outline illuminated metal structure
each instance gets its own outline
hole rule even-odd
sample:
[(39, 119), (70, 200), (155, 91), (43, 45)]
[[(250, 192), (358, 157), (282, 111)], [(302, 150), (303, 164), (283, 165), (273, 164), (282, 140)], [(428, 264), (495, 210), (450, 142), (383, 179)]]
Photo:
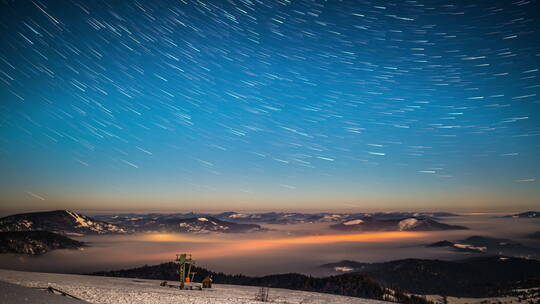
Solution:
[(179, 265), (179, 268), (178, 273), (180, 277), (180, 289), (184, 289), (186, 288), (185, 284), (193, 281), (193, 277), (195, 274), (195, 272), (191, 272), (192, 264), (193, 266), (196, 262), (192, 259), (192, 255), (190, 254), (182, 253), (184, 254), (177, 254), (176, 257), (175, 263)]

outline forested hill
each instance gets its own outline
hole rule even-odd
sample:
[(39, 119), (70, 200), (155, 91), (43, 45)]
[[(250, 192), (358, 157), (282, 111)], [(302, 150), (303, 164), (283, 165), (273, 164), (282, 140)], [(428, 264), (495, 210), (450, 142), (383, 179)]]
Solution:
[[(349, 296), (414, 304), (430, 304), (424, 298), (406, 295), (400, 291), (390, 290), (364, 275), (350, 274), (340, 275), (322, 278), (317, 278), (295, 273), (272, 275), (260, 277), (251, 277), (243, 275), (232, 275), (221, 273), (212, 272), (199, 267), (195, 267), (191, 270), (196, 272), (195, 281), (200, 281), (207, 276), (212, 276), (214, 283), (225, 284), (255, 286), (266, 286), (274, 288), (280, 288), (342, 295)], [(92, 275), (149, 279), (177, 281), (179, 278), (177, 273), (178, 265), (171, 262), (152, 266), (145, 266), (133, 269), (93, 273)]]
[[(193, 270), (197, 273), (194, 281), (199, 281), (206, 276), (211, 275), (216, 283), (240, 285), (261, 286), (328, 293), (384, 300), (393, 299), (388, 290), (397, 291), (396, 297), (405, 303), (414, 303), (423, 299), (408, 299), (400, 291), (417, 294), (435, 294), (459, 297), (473, 297), (478, 298), (510, 295), (516, 289), (540, 287), (540, 261), (517, 258), (492, 256), (453, 261), (408, 259), (379, 263), (358, 263), (357, 267), (351, 267), (351, 260), (346, 263), (355, 271), (344, 274), (340, 274), (322, 278), (318, 278), (292, 273), (254, 277), (216, 273), (197, 267)], [(166, 263), (157, 265), (124, 270), (94, 273), (96, 275), (164, 280), (178, 280), (177, 267), (174, 263)], [(340, 266), (342, 262), (325, 265), (328, 266)]]

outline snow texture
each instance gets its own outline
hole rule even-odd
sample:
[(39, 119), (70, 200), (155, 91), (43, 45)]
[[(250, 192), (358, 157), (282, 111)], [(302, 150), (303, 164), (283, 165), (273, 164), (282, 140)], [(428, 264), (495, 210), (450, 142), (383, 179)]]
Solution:
[(5, 304), (39, 303), (42, 304), (81, 304), (85, 303), (78, 300), (69, 298), (56, 294), (52, 294), (44, 290), (40, 290), (22, 286), (0, 281), (0, 303)]
[(408, 230), (414, 227), (418, 222), (418, 220), (414, 218), (407, 218), (409, 219), (405, 219), (399, 222), (399, 230), (401, 231)]
[[(125, 303), (172, 304), (180, 304), (184, 303), (199, 304), (220, 303), (224, 304), (243, 303), (262, 303), (254, 299), (260, 287), (213, 284), (213, 289), (207, 289), (203, 291), (193, 290), (182, 290), (158, 286), (161, 281), (125, 278), (116, 278), (63, 274), (39, 273), (25, 272), (0, 269), (0, 280), (15, 284), (30, 287), (43, 287), (52, 286), (91, 303), (116, 303), (121, 304)], [(290, 304), (323, 304), (327, 303), (344, 304), (381, 304), (389, 302), (326, 294), (270, 288), (269, 293), (269, 300), (275, 303)], [(7, 302), (13, 300), (6, 300), (1, 303), (25, 303), (23, 302)], [(168, 284), (177, 284), (175, 281)], [(69, 303), (67, 302), (54, 302), (58, 303)]]

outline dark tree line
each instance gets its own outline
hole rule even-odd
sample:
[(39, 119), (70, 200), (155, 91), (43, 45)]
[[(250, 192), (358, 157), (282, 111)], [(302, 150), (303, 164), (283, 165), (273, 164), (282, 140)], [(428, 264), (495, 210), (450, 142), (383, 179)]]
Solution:
[[(262, 277), (253, 277), (242, 275), (232, 275), (221, 273), (212, 272), (200, 267), (194, 267), (192, 271), (196, 272), (195, 281), (200, 281), (207, 276), (211, 276), (214, 282), (220, 284), (244, 285), (249, 286), (260, 286), (325, 293), (382, 300), (393, 300), (400, 303), (413, 304), (430, 304), (430, 302), (421, 297), (408, 295), (400, 291), (389, 290), (367, 276), (355, 274), (349, 274), (319, 278), (293, 273), (264, 276)], [(177, 272), (177, 265), (173, 263), (165, 263), (160, 265), (150, 266), (145, 266), (133, 269), (94, 273), (94, 275), (148, 279), (165, 280), (175, 281), (179, 280)]]

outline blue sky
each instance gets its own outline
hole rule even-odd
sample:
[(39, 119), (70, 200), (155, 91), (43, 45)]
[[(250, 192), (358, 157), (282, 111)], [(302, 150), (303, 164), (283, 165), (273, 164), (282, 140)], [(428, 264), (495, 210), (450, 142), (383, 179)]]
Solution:
[(495, 1), (474, 3), (463, 1), (185, 1), (120, 2), (102, 1), (19, 1), (2, 3), (0, 67), (0, 201), (4, 209), (48, 209), (53, 208), (143, 210), (242, 209), (246, 210), (429, 209), (506, 210), (535, 208), (539, 203), (539, 74), (540, 40), (536, 1)]

